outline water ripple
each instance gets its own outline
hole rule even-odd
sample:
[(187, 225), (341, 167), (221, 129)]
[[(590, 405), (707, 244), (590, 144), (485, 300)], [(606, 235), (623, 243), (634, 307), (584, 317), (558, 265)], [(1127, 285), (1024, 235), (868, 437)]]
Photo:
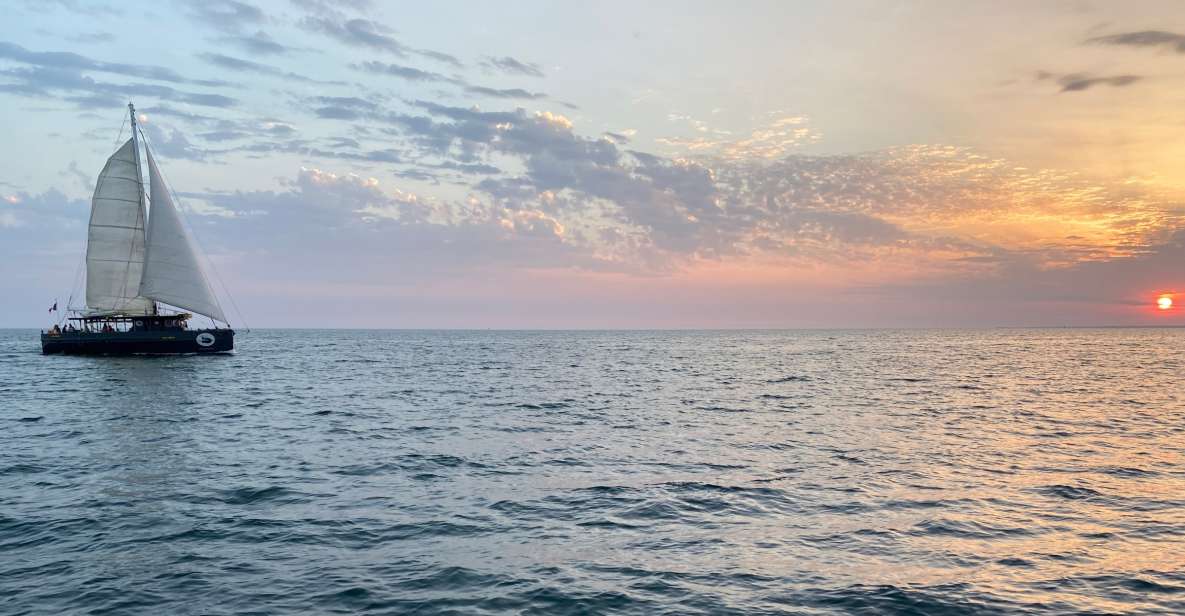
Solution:
[(1185, 453), (1184, 330), (1067, 330), (734, 332), (437, 332), (261, 331), (243, 337), (239, 354), (220, 358), (76, 358), (39, 356), (35, 332), (0, 330), (0, 611), (17, 614), (303, 613), (430, 614), (1185, 614)]

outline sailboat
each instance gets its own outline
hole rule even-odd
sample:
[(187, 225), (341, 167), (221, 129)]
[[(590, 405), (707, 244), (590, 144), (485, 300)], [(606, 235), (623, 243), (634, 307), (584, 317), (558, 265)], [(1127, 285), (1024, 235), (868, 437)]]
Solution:
[[(234, 349), (234, 334), (204, 271), (193, 240), (180, 215), (151, 150), (147, 146), (137, 124), (135, 107), (129, 102), (131, 137), (110, 156), (98, 177), (91, 204), (86, 253), (85, 309), (70, 308), (65, 327), (57, 325), (41, 334), (42, 353), (103, 355), (228, 353)], [(197, 314), (210, 319), (212, 328), (190, 329), (189, 322)], [(147, 158), (148, 182), (144, 181), (140, 152), (142, 144)]]

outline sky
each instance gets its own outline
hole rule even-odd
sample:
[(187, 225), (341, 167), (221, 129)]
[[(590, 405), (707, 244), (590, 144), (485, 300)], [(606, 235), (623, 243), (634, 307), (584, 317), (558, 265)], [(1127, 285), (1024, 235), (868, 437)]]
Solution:
[[(1185, 13), (1177, 2), (596, 2), (381, 2), (377, 0), (223, 0), (134, 4), (16, 0), (0, 38), (0, 174), (0, 327), (46, 326), (51, 303), (80, 307), (89, 198), (104, 161), (128, 135), (126, 104), (134, 101), (149, 143), (201, 247), (232, 325), (259, 327), (460, 328), (795, 328), (1185, 325)], [(1158, 311), (1157, 297), (1178, 294), (1176, 307)]]

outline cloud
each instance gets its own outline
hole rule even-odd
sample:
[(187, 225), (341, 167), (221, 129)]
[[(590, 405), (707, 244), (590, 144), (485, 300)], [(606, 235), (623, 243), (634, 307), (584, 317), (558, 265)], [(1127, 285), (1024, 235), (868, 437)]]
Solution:
[(430, 166), (430, 167), (439, 169), (456, 171), (464, 174), (491, 175), (502, 173), (500, 169), (492, 165), (481, 163), (460, 163), (452, 161), (445, 161)]
[(1089, 38), (1086, 42), (1090, 44), (1136, 47), (1159, 47), (1185, 55), (1185, 35), (1165, 31), (1151, 30), (1145, 30)]
[(218, 130), (198, 134), (197, 136), (208, 142), (217, 142), (237, 140), (249, 137), (251, 134), (247, 132), (238, 130)]
[(394, 76), (411, 81), (426, 82), (440, 82), (461, 86), (466, 93), (488, 98), (505, 99), (535, 100), (547, 98), (545, 93), (528, 91), (520, 88), (500, 89), (468, 84), (465, 80), (407, 66), (375, 61), (370, 61), (352, 65), (356, 69), (375, 74)]
[[(385, 186), (375, 177), (304, 167), (277, 190), (195, 194), (189, 198), (234, 213), (235, 217), (210, 221), (217, 226), (219, 246), (251, 245), (256, 247), (255, 266), (279, 269), (268, 279), (344, 283), (381, 281), (385, 284), (397, 284), (393, 279), (408, 281), (429, 281), (447, 272), (470, 274), (503, 266), (528, 267), (542, 263), (571, 266), (594, 262), (563, 242), (564, 228), (545, 212), (523, 208), (507, 209), (489, 202), (472, 199), (451, 201), (431, 200), (396, 187)], [(253, 216), (237, 215), (249, 211)]]
[[(803, 156), (796, 148), (819, 137), (807, 118), (783, 112), (741, 138), (713, 137), (706, 145), (685, 143), (672, 156), (625, 149), (626, 131), (594, 139), (578, 134), (571, 119), (549, 111), (494, 110), (360, 96), (321, 96), (302, 99), (315, 117), (365, 127), (366, 140), (382, 139), (384, 143), (362, 145), (359, 139), (293, 139), (290, 124), (276, 124), (280, 131), (267, 135), (260, 125), (201, 117), (183, 118), (209, 127), (196, 134), (209, 142), (240, 141), (219, 153), (265, 156), (279, 152), (326, 161), (344, 161), (412, 180), (461, 182), (489, 207), (543, 212), (558, 224), (567, 251), (625, 271), (664, 270), (698, 259), (753, 258), (761, 254), (824, 263), (888, 260), (938, 272), (982, 272), (1020, 262), (1056, 268), (1089, 261), (1123, 258), (1148, 249), (1176, 224), (1158, 196), (1090, 183), (1069, 174), (1019, 169), (1005, 161), (985, 158), (969, 150), (929, 145), (848, 156)], [(177, 156), (197, 157), (207, 152), (168, 133), (160, 140), (178, 146)], [(410, 69), (403, 65), (375, 62), (358, 65), (366, 70)], [(1084, 78), (1050, 75), (1043, 79)]]
[(234, 106), (238, 101), (225, 95), (181, 91), (168, 86), (152, 84), (117, 84), (97, 81), (74, 70), (39, 67), (0, 70), (0, 75), (15, 80), (15, 83), (0, 83), (0, 92), (4, 92), (43, 99), (52, 97), (54, 92), (58, 92), (60, 99), (85, 108), (102, 108), (106, 109), (122, 107), (129, 98), (150, 97), (162, 100), (205, 106), (222, 108)]
[[(1091, 192), (1089, 183), (1062, 175), (1027, 171), (956, 148), (921, 146), (854, 156), (815, 157), (793, 156), (773, 164), (718, 161), (719, 167), (625, 154), (601, 158), (602, 172), (542, 189), (542, 178), (531, 175), (480, 182), (481, 194), (454, 201), (429, 199), (364, 176), (304, 168), (283, 190), (204, 196), (220, 208), (267, 213), (244, 227), (219, 233), (227, 241), (252, 237), (260, 250), (290, 259), (306, 254), (333, 255), (336, 267), (301, 263), (300, 274), (344, 283), (375, 279), (396, 285), (446, 274), (465, 277), (495, 267), (501, 273), (545, 268), (662, 277), (654, 280), (678, 280), (680, 271), (736, 267), (752, 271), (801, 272), (863, 281), (861, 291), (879, 302), (953, 302), (975, 297), (986, 303), (1008, 298), (1031, 302), (1108, 301), (1131, 294), (1133, 287), (1170, 276), (1185, 253), (1185, 232), (1138, 234), (1140, 249), (1110, 256), (1083, 252), (1080, 259), (1054, 264), (1044, 258), (1060, 252), (1048, 242), (1075, 220), (1083, 228), (1113, 226), (1112, 231), (1139, 227), (1138, 221), (1156, 205), (1104, 189)], [(1048, 230), (1001, 247), (974, 236), (975, 221), (1003, 217), (1019, 228), (1048, 225)], [(1052, 202), (1064, 202), (1066, 208), (1044, 224), (1037, 220)], [(408, 261), (419, 264), (413, 273), (392, 274), (383, 270)], [(563, 123), (528, 115), (544, 129), (564, 131)], [(1082, 248), (1077, 243), (1100, 240), (1081, 235), (1061, 248)], [(770, 293), (769, 286), (756, 286), (752, 293)], [(612, 201), (588, 193), (615, 194)], [(573, 187), (581, 181), (608, 184)], [(624, 176), (604, 173), (615, 166)], [(1116, 235), (1110, 245), (1125, 245)], [(1099, 291), (1098, 279), (1110, 281)]]
[[(712, 130), (700, 121), (690, 120), (699, 133), (709, 133), (715, 136), (708, 137), (700, 135), (692, 137), (660, 138), (656, 140), (660, 144), (673, 147), (686, 154), (711, 155), (735, 160), (758, 159), (777, 159), (790, 154), (804, 145), (818, 142), (822, 137), (821, 133), (811, 127), (807, 118), (800, 115), (773, 114), (765, 125), (752, 131), (747, 137), (739, 139), (726, 138), (727, 131)], [(674, 118), (688, 120), (686, 116)]]
[(303, 26), (312, 31), (319, 32), (348, 45), (364, 47), (386, 51), (401, 57), (405, 57), (412, 53), (410, 49), (388, 34), (392, 31), (379, 23), (360, 18), (341, 21), (323, 17), (306, 17), (302, 22)]
[(464, 90), (469, 93), (487, 97), (505, 99), (515, 99), (534, 100), (546, 98), (547, 94), (536, 92), (529, 92), (520, 88), (500, 89), (478, 86), (468, 86)]
[(254, 34), (244, 35), (231, 35), (219, 37), (218, 41), (232, 44), (253, 55), (259, 56), (278, 55), (288, 53), (293, 48), (280, 44), (264, 31), (258, 30)]
[(369, 61), (352, 65), (353, 68), (376, 74), (389, 75), (412, 81), (461, 83), (459, 80), (441, 74), (401, 65), (376, 61)]
[[(517, 179), (487, 179), (478, 188), (507, 204), (548, 199), (542, 195), (571, 190), (572, 197), (563, 201), (574, 208), (603, 208), (627, 224), (642, 228), (657, 249), (680, 252), (702, 250), (713, 252), (725, 248), (714, 222), (718, 221), (710, 172), (695, 163), (663, 161), (654, 157), (630, 160), (609, 140), (581, 138), (573, 133), (572, 121), (561, 115), (545, 112), (530, 114), (523, 110), (512, 112), (485, 112), (420, 101), (417, 105), (447, 122), (400, 114), (377, 114), (372, 117), (393, 123), (426, 153), (454, 157), (464, 163), (496, 153), (520, 157), (526, 175)], [(587, 222), (598, 232), (613, 221)]]
[(619, 145), (623, 145), (628, 144), (631, 138), (630, 136), (624, 133), (620, 133), (608, 131), (602, 133), (607, 137), (612, 140)]
[(162, 116), (171, 117), (198, 124), (209, 126), (217, 126), (224, 129), (230, 128), (233, 123), (229, 120), (204, 115), (189, 111), (177, 109), (166, 105), (159, 105), (155, 106), (142, 106), (137, 109), (140, 113), (148, 115), (150, 119), (156, 116)]
[[(170, 152), (172, 156), (194, 160), (216, 160), (221, 155), (236, 149), (201, 148), (188, 142), (189, 135), (211, 144), (248, 139), (292, 138), (297, 132), (296, 126), (290, 122), (277, 118), (221, 118), (179, 110), (166, 105), (139, 107), (142, 118), (141, 125), (146, 130), (157, 131), (150, 134), (155, 140), (174, 141), (177, 149)], [(161, 118), (175, 120), (188, 127), (188, 132), (182, 132), (166, 123), (157, 122)], [(172, 134), (167, 134), (166, 130), (172, 131), (185, 140), (184, 144)]]
[[(0, 241), (0, 247), (13, 245), (18, 254), (44, 254), (45, 247), (54, 245), (60, 240), (73, 237), (77, 241), (77, 231), (82, 230), (85, 234), (85, 227), (90, 211), (89, 196), (85, 199), (71, 199), (58, 189), (51, 189), (39, 194), (20, 192), (0, 200), (0, 214), (9, 213), (10, 227), (20, 226), (36, 230), (35, 234), (9, 234)], [(81, 247), (75, 245), (71, 251), (75, 258), (79, 255)]]
[(384, 51), (400, 57), (415, 55), (432, 59), (460, 68), (463, 64), (455, 57), (445, 53), (429, 50), (413, 48), (405, 45), (393, 37), (391, 29), (377, 22), (361, 18), (341, 19), (324, 15), (310, 15), (303, 18), (300, 23), (307, 30), (320, 33), (347, 45)]
[[(790, 255), (784, 246), (723, 261), (689, 261), (660, 275), (624, 275), (619, 253), (589, 246), (594, 241), (632, 249), (630, 230), (619, 227), (594, 238), (556, 194), (523, 205), (473, 197), (451, 201), (428, 198), (370, 176), (303, 167), (269, 190), (183, 193), (181, 203), (245, 314), (261, 314), (277, 301), (290, 303), (295, 311), (283, 325), (324, 324), (324, 314), (341, 315), (332, 325), (360, 325), (349, 316), (370, 313), (369, 306), (397, 307), (402, 320), (375, 322), (429, 327), (486, 325), (566, 327), (606, 323), (604, 314), (631, 314), (631, 319), (609, 323), (618, 326), (782, 326), (801, 325), (1004, 324), (1023, 325), (1139, 322), (1137, 302), (1181, 279), (1180, 264), (1185, 257), (1185, 232), (1175, 232), (1136, 255), (1053, 268), (1004, 256), (976, 275), (918, 276), (913, 255), (900, 230), (869, 228), (851, 243), (834, 245), (831, 250), (852, 262), (833, 264), (804, 247)], [(23, 290), (22, 297), (67, 297), (61, 288), (74, 278), (89, 208), (85, 199), (72, 199), (53, 189), (41, 194), (20, 194), (20, 205), (0, 204), (0, 276)], [(823, 245), (818, 228), (860, 229), (867, 221), (829, 220), (816, 209), (797, 213), (802, 222), (801, 240)], [(906, 274), (871, 268), (857, 284), (850, 281), (853, 268), (884, 266), (901, 266)], [(38, 268), (19, 267), (30, 258), (37, 258)], [(21, 302), (10, 302), (6, 314), (16, 314)], [(32, 318), (42, 318), (40, 302)]]
[(94, 71), (165, 82), (209, 86), (223, 86), (234, 85), (224, 81), (212, 80), (189, 79), (170, 69), (157, 66), (105, 62), (91, 59), (72, 52), (34, 52), (15, 44), (0, 41), (0, 58), (48, 70), (63, 71)]
[(377, 103), (357, 97), (318, 96), (311, 99), (316, 106), (314, 112), (319, 118), (332, 119), (351, 120), (376, 113), (380, 107)]
[(402, 151), (395, 148), (384, 148), (369, 150), (358, 149), (357, 142), (332, 140), (328, 149), (308, 140), (289, 139), (280, 141), (259, 141), (222, 150), (217, 153), (223, 154), (234, 153), (245, 153), (259, 157), (276, 153), (285, 153), (312, 158), (342, 160), (364, 163), (381, 163), (392, 164), (405, 162)]
[(1070, 173), (1023, 169), (1004, 160), (987, 158), (966, 149), (935, 146), (915, 146), (853, 156), (825, 157), (794, 156), (771, 163), (748, 162), (721, 165), (715, 169), (719, 186), (730, 187), (722, 192), (722, 205), (728, 211), (748, 209), (747, 218), (764, 221), (757, 228), (762, 232), (780, 229), (782, 216), (805, 209), (869, 215), (893, 225), (913, 238), (902, 244), (917, 248), (924, 239), (932, 258), (953, 265), (983, 262), (985, 257), (1026, 261), (1045, 267), (1061, 267), (1086, 260), (1104, 260), (1136, 254), (1163, 238), (1165, 232), (1179, 223), (1164, 197), (1121, 186), (1099, 185)]
[[(142, 116), (147, 116), (147, 121), (141, 124), (156, 124), (159, 118), (174, 119), (187, 126), (196, 137), (212, 143), (249, 138), (285, 138), (293, 136), (297, 131), (292, 123), (275, 118), (222, 118), (181, 110), (165, 105), (152, 105), (138, 108)], [(213, 155), (218, 151), (208, 150)]]
[(340, 19), (345, 17), (341, 9), (345, 9), (355, 12), (363, 12), (372, 8), (373, 4), (371, 0), (290, 0), (292, 4), (313, 15), (333, 17)]
[(292, 125), (281, 120), (271, 119), (264, 119), (257, 126), (258, 130), (273, 137), (288, 137), (292, 135), (296, 132), (296, 128)]
[[(644, 236), (647, 249), (673, 254), (718, 255), (742, 250), (743, 219), (751, 215), (738, 206), (734, 217), (720, 207), (722, 195), (711, 168), (693, 161), (673, 161), (638, 152), (623, 153), (610, 140), (582, 138), (574, 134), (571, 120), (554, 113), (492, 112), (445, 106), (422, 101), (415, 104), (444, 121), (383, 111), (377, 104), (360, 99), (333, 100), (330, 114), (351, 119), (364, 118), (392, 123), (427, 155), (444, 156), (472, 164), (495, 153), (515, 156), (521, 159), (525, 175), (518, 178), (491, 178), (477, 185), (482, 191), (506, 204), (534, 202), (565, 191), (569, 196), (562, 201), (575, 211), (597, 208), (606, 212), (606, 219), (587, 223), (599, 231), (625, 224), (631, 243)], [(860, 225), (861, 230), (844, 237), (868, 236), (867, 229), (883, 230), (892, 226), (857, 216), (828, 216), (818, 212), (812, 217), (800, 213), (800, 224), (821, 227)], [(319, 112), (323, 117), (328, 113), (324, 107)]]
[(783, 147), (808, 123), (802, 118), (774, 118), (769, 129), (758, 129), (748, 137), (677, 159), (617, 147), (615, 141), (577, 136), (570, 120), (558, 114), (478, 110), (416, 101), (428, 117), (389, 112), (374, 103), (349, 101), (352, 116), (391, 124), (425, 156), (440, 156), (472, 164), (511, 156), (521, 163), (520, 175), (493, 175), (475, 186), (502, 204), (539, 204), (546, 200), (565, 228), (598, 227), (630, 238), (637, 262), (661, 263), (687, 256), (712, 257), (770, 252), (829, 260), (845, 254), (865, 256), (888, 249), (909, 253), (947, 269), (982, 268), (1014, 258), (1057, 268), (1087, 260), (1105, 260), (1139, 253), (1176, 224), (1163, 197), (1092, 183), (1068, 173), (1026, 170), (966, 149), (931, 146), (899, 148), (851, 156), (804, 157)]
[(454, 56), (446, 53), (424, 49), (416, 49), (412, 51), (418, 55), (435, 60), (442, 63), (450, 65), (457, 68), (462, 68), (464, 65)]
[(174, 159), (197, 160), (203, 160), (207, 157), (208, 152), (193, 145), (180, 130), (174, 128), (168, 130), (154, 123), (149, 123), (142, 126), (142, 129), (148, 138), (148, 144), (155, 156)]
[(1062, 87), (1060, 92), (1067, 92), (1084, 91), (1098, 85), (1106, 85), (1114, 87), (1124, 87), (1140, 81), (1143, 77), (1136, 75), (1122, 75), (1103, 77), (1094, 77), (1080, 73), (1062, 75), (1056, 80)]
[[(716, 155), (677, 159), (619, 148), (610, 141), (579, 136), (571, 119), (556, 114), (449, 107), (425, 102), (417, 105), (428, 117), (400, 115), (387, 118), (411, 139), (448, 140), (445, 150), (510, 163), (507, 172), (485, 162), (462, 162), (450, 156), (434, 165), (439, 170), (482, 175), (465, 197), (431, 198), (378, 178), (422, 174), (417, 168), (384, 174), (407, 158), (402, 150), (359, 152), (357, 140), (338, 140), (331, 149), (294, 141), (275, 143), (277, 149), (338, 160), (380, 162), (376, 172), (357, 175), (308, 166), (271, 191), (184, 194), (188, 209), (202, 215), (203, 239), (215, 238), (214, 252), (250, 245), (252, 275), (271, 284), (288, 283), (315, 297), (308, 280), (326, 284), (416, 286), (438, 279), (561, 269), (589, 284), (609, 273), (648, 277), (660, 285), (705, 271), (733, 271), (742, 276), (813, 276), (830, 280), (877, 303), (991, 301), (1004, 297), (1033, 302), (1106, 301), (1129, 296), (1137, 285), (1168, 279), (1185, 256), (1185, 235), (1169, 201), (1135, 187), (1099, 185), (1065, 172), (1026, 169), (961, 148), (917, 145), (855, 155), (736, 159)], [(320, 101), (384, 118), (392, 114), (374, 101), (345, 97)], [(156, 148), (193, 146), (175, 130), (151, 134)], [(715, 279), (710, 288), (733, 297), (748, 292)], [(775, 278), (753, 287), (753, 294), (779, 293)], [(49, 201), (24, 194), (21, 208), (45, 206)], [(71, 224), (83, 225), (85, 206), (69, 213)], [(785, 278), (784, 288), (801, 288), (807, 281)], [(38, 217), (16, 215), (20, 224), (41, 224)], [(268, 151), (257, 144), (225, 152)], [(3, 238), (0, 251), (13, 251), (12, 240)]]
[(186, 4), (191, 16), (219, 30), (227, 32), (238, 32), (246, 26), (264, 22), (265, 16), (262, 10), (255, 6), (238, 0), (203, 0), (205, 1)]
[(95, 32), (91, 33), (78, 33), (67, 37), (67, 40), (78, 43), (88, 44), (93, 43), (104, 43), (114, 41), (116, 38), (114, 34), (107, 32)]
[(275, 67), (257, 62), (240, 59), (216, 53), (202, 53), (198, 56), (208, 63), (228, 70), (266, 75), (297, 82), (322, 84), (323, 85), (346, 85), (341, 81), (322, 81), (309, 78), (302, 75), (281, 70)]
[(534, 77), (545, 77), (544, 73), (539, 65), (532, 63), (521, 62), (509, 56), (497, 57), (487, 56), (482, 62), (482, 66), (487, 68), (501, 71), (506, 73), (522, 75)]
[(105, 62), (91, 59), (72, 52), (35, 52), (10, 43), (0, 42), (0, 59), (6, 59), (23, 66), (0, 69), (0, 77), (5, 77), (10, 81), (0, 84), (0, 91), (23, 96), (42, 98), (56, 97), (84, 108), (109, 108), (123, 106), (131, 97), (150, 97), (168, 101), (212, 107), (231, 107), (237, 103), (236, 99), (220, 94), (183, 91), (170, 86), (150, 83), (130, 83), (120, 84), (101, 81), (85, 73), (105, 73), (169, 83), (208, 86), (225, 86), (233, 84), (219, 80), (188, 79), (170, 69), (155, 66)]

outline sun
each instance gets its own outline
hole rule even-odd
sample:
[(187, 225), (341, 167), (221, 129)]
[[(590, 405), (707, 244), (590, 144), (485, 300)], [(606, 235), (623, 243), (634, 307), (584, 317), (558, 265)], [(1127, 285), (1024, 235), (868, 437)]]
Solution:
[(1157, 308), (1160, 310), (1170, 310), (1173, 306), (1173, 298), (1169, 295), (1160, 295), (1156, 301)]

